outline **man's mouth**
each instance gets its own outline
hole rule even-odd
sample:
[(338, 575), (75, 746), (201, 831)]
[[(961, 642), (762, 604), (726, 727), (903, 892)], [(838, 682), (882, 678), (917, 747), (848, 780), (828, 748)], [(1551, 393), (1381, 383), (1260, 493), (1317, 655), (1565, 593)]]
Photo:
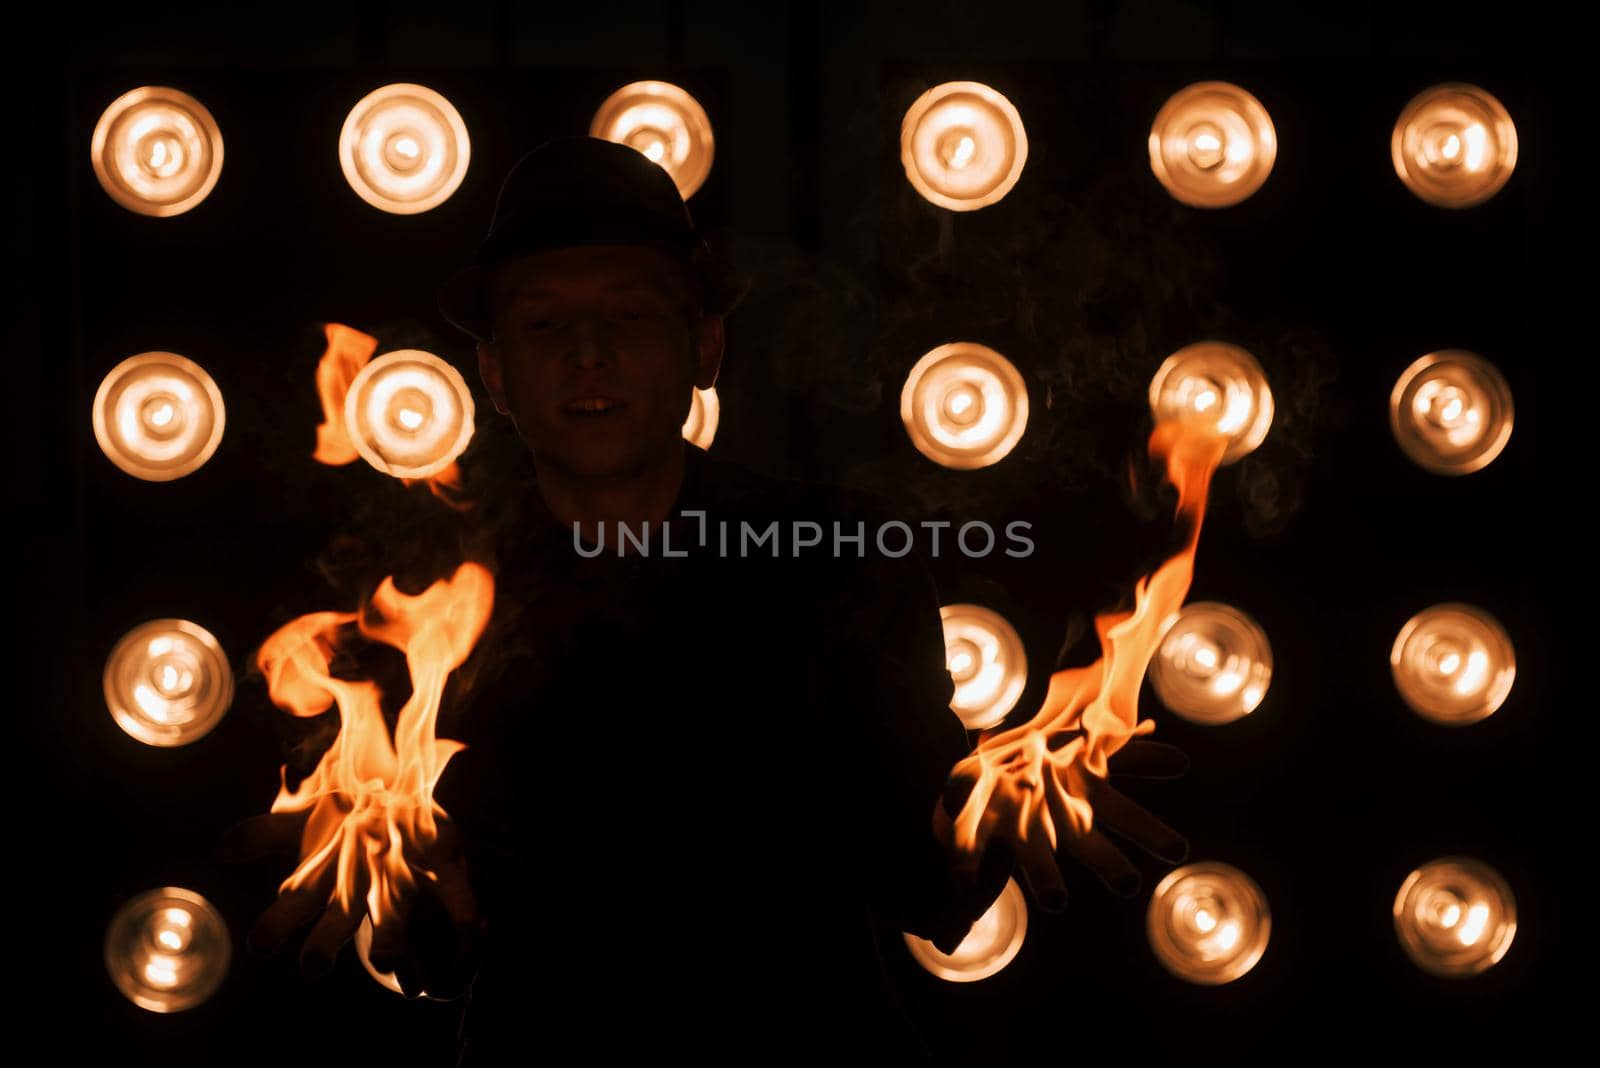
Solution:
[(588, 416), (599, 416), (614, 413), (626, 407), (621, 401), (605, 397), (590, 397), (577, 398), (566, 403), (562, 410), (569, 414)]

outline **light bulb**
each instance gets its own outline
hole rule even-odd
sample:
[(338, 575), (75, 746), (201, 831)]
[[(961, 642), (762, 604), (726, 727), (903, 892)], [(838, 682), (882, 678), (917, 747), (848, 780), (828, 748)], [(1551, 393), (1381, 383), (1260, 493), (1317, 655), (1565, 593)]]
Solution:
[(103, 378), (92, 404), (92, 423), (96, 439), (105, 456), (126, 473), (147, 481), (169, 481), (194, 472), (213, 455), (223, 435), (225, 411), (220, 391), (208, 373), (191, 360), (171, 352), (145, 352), (122, 361)]
[(455, 368), (435, 355), (421, 350), (397, 350), (372, 359), (355, 376), (345, 397), (345, 429), (359, 454), (375, 469), (395, 477), (415, 479), (428, 478), (447, 467), (464, 451), (474, 431), (474, 404), (466, 382)]
[(975, 923), (964, 940), (951, 954), (944, 954), (930, 942), (910, 934), (904, 934), (905, 941), (914, 959), (931, 974), (951, 982), (971, 982), (989, 978), (1003, 969), (1015, 958), (1025, 938), (1027, 927), (1027, 907), (1021, 890), (1014, 879), (1009, 881), (1001, 894)]
[(1151, 381), (1148, 398), (1156, 421), (1189, 420), (1204, 423), (1229, 439), (1221, 463), (1229, 465), (1259, 446), (1270, 428), (1274, 412), (1273, 396), (1261, 367), (1247, 350), (1218, 340), (1190, 344), (1167, 357)]
[(590, 124), (590, 135), (633, 147), (669, 172), (685, 201), (705, 183), (714, 159), (714, 138), (708, 115), (692, 95), (680, 87), (663, 81), (640, 81), (623, 86), (610, 95), (597, 110)]
[(1275, 161), (1277, 144), (1273, 122), (1257, 99), (1242, 88), (1227, 82), (1212, 81), (1193, 84), (1173, 95), (1157, 113), (1149, 138), (1150, 165), (1156, 177), (1174, 198), (1193, 207), (1214, 208), (1237, 204), (1256, 192), (1269, 176)]
[(1487, 201), (1505, 185), (1515, 168), (1518, 151), (1516, 128), (1505, 108), (1495, 97), (1478, 87), (1463, 83), (1444, 83), (1422, 91), (1408, 103), (1397, 120), (1391, 138), (1391, 154), (1396, 173), (1412, 192), (1428, 203), (1444, 208), (1466, 208)]
[(137, 626), (123, 636), (109, 654), (103, 672), (103, 690), (108, 709), (122, 730), (139, 741), (157, 747), (175, 747), (192, 743), (210, 732), (228, 710), (233, 696), (232, 670), (216, 639), (202, 627), (182, 619), (158, 619)]
[(984, 729), (999, 724), (1015, 705), (1026, 685), (1027, 671), (1025, 651), (1020, 638), (1006, 619), (992, 610), (975, 604), (952, 604), (941, 607), (947, 665), (956, 689), (950, 706), (968, 729)]
[(978, 82), (958, 81), (941, 84), (922, 93), (906, 112), (901, 129), (901, 161), (908, 179), (919, 194), (934, 204), (953, 211), (971, 211), (997, 203), (1015, 186), (1028, 156), (1027, 136), (1018, 111), (1003, 94)]
[(1170, 621), (1149, 669), (1149, 678), (1159, 699), (1170, 711), (1184, 719), (1201, 724), (1224, 724), (1247, 715), (1261, 703), (1270, 683), (1272, 667), (1271, 648), (1259, 624), (1240, 610), (1218, 602), (1196, 602), (1186, 606)]
[(1437, 474), (1459, 475), (1481, 470), (1498, 456), (1510, 438), (1515, 416), (1510, 388), (1495, 366), (1477, 354), (1463, 350), (1444, 350), (1424, 355), (1412, 363), (1398, 379), (1390, 395), (1390, 428), (1403, 451), (1418, 465)]
[(189, 94), (169, 87), (145, 86), (124, 93), (109, 105), (98, 120), (91, 141), (91, 159), (95, 174), (105, 192), (125, 209), (148, 216), (171, 217), (188, 211), (205, 199), (218, 181), (223, 160), (223, 142), (216, 122), (208, 110)]
[(189, 1009), (207, 1000), (224, 980), (231, 958), (231, 938), (222, 916), (204, 897), (188, 889), (165, 887), (146, 892), (124, 904), (112, 918), (104, 943), (104, 960), (114, 985), (134, 1004), (151, 1012), (168, 1013)]
[(1406, 878), (1395, 898), (1393, 913), (1397, 936), (1408, 957), (1421, 969), (1440, 977), (1462, 977), (1478, 974), (1499, 962), (1508, 950), (1516, 932), (1516, 905), (1511, 889), (1498, 873), (1479, 861), (1465, 857), (1445, 857), (1419, 867)]
[(462, 183), (470, 160), (470, 141), (464, 121), (449, 101), (432, 89), (416, 84), (399, 83), (384, 86), (363, 97), (349, 113), (340, 132), (339, 157), (344, 176), (357, 195), (372, 206), (393, 214), (414, 214), (427, 211), (446, 201)]
[(1025, 383), (1013, 364), (991, 348), (970, 341), (941, 345), (923, 356), (909, 372), (901, 394), (901, 416), (912, 443), (928, 458), (950, 468), (971, 469), (987, 466), (1007, 456), (1025, 431), (1028, 414), (1028, 398)]
[(682, 428), (682, 437), (702, 449), (709, 449), (716, 433), (720, 414), (720, 403), (715, 387), (703, 390), (694, 388), (690, 412)]
[(1502, 626), (1488, 613), (1469, 604), (1445, 603), (1427, 609), (1408, 620), (1396, 638), (1390, 657), (1393, 676), (1401, 697), (1419, 715), (1435, 723), (1456, 727), (1477, 722), (1497, 711), (1509, 693), (1515, 677), (1515, 654), (1509, 637)]
[(1147, 912), (1147, 935), (1158, 960), (1176, 977), (1201, 985), (1217, 985), (1236, 980), (1254, 967), (1264, 953), (1270, 934), (1270, 913), (1260, 888), (1244, 872), (1223, 863), (1205, 862), (1183, 866), (1169, 873), (1154, 890)]

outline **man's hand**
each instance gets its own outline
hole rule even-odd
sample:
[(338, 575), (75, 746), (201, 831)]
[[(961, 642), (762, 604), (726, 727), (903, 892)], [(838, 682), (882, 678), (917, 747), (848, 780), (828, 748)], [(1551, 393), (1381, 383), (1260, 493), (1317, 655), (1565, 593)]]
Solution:
[[(483, 926), (453, 823), (438, 816), (436, 840), (422, 849), (408, 839), (404, 858), (416, 876), (415, 885), (401, 895), (394, 914), (374, 918), (370, 962), (379, 972), (393, 972), (406, 997), (428, 996), (448, 1000), (463, 994), (475, 970)], [(312, 925), (298, 954), (303, 973), (313, 978), (326, 974), (344, 945), (351, 940), (367, 915), (365, 866), (356, 864), (358, 884), (348, 912), (334, 894), (335, 864), (325, 864), (314, 879), (297, 888), (283, 891), (258, 919), (246, 941), (252, 952), (276, 956), (306, 925)], [(268, 857), (298, 858), (309, 812), (262, 814), (239, 822), (224, 833), (217, 850), (220, 860), (242, 862)]]
[[(1060, 848), (1052, 848), (1040, 818), (1018, 811), (1011, 795), (998, 791), (991, 796), (979, 823), (976, 850), (957, 848), (953, 824), (975, 786), (972, 778), (953, 777), (935, 813), (935, 834), (950, 853), (960, 879), (971, 887), (991, 884), (997, 856), (1009, 856), (1019, 864), (1037, 902), (1047, 912), (1059, 912), (1066, 906), (1067, 892), (1057, 853), (1065, 853), (1091, 869), (1112, 892), (1127, 898), (1138, 893), (1141, 876), (1123, 851), (1104, 831), (1108, 829), (1167, 863), (1181, 863), (1188, 856), (1188, 844), (1179, 834), (1097, 775), (1083, 777), (1089, 788), (1081, 799), (1093, 807), (1094, 827), (1086, 834), (1077, 834), (1054, 789), (1045, 789)], [(1162, 743), (1133, 738), (1112, 756), (1107, 766), (1114, 777), (1168, 779), (1182, 776), (1189, 762), (1182, 750)]]

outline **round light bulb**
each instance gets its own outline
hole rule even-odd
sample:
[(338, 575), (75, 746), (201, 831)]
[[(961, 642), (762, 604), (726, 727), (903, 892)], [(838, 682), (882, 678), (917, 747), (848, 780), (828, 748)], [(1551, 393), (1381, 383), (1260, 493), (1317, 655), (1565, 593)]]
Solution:
[(955, 690), (950, 707), (970, 730), (985, 729), (999, 724), (1014, 707), (1026, 686), (1027, 670), (1025, 651), (1019, 635), (1005, 618), (992, 610), (975, 604), (953, 604), (940, 607), (948, 664)]
[(1169, 873), (1154, 890), (1147, 912), (1147, 935), (1158, 960), (1175, 976), (1196, 984), (1217, 985), (1236, 980), (1254, 967), (1264, 953), (1270, 934), (1270, 912), (1259, 886), (1240, 870), (1222, 863), (1206, 862), (1184, 866)]
[(1150, 165), (1156, 177), (1174, 198), (1193, 207), (1214, 208), (1237, 204), (1256, 192), (1268, 178), (1275, 161), (1277, 144), (1273, 122), (1257, 99), (1242, 88), (1228, 82), (1212, 81), (1193, 84), (1173, 95), (1157, 113), (1149, 138)]
[(1516, 932), (1516, 905), (1511, 889), (1498, 873), (1481, 862), (1467, 857), (1445, 857), (1421, 866), (1406, 877), (1392, 906), (1397, 936), (1408, 957), (1423, 970), (1440, 977), (1464, 977), (1481, 973), (1504, 958)]
[(1259, 446), (1270, 428), (1274, 412), (1273, 397), (1262, 368), (1247, 350), (1218, 340), (1190, 344), (1167, 357), (1151, 381), (1148, 398), (1156, 421), (1189, 420), (1203, 423), (1229, 439), (1221, 463), (1229, 465)]
[(941, 84), (924, 92), (907, 110), (901, 129), (901, 160), (908, 179), (919, 194), (936, 205), (954, 211), (971, 211), (999, 202), (1016, 184), (1027, 158), (1027, 136), (1018, 111), (1003, 94), (978, 82), (960, 81)]
[(223, 435), (225, 411), (220, 391), (208, 373), (191, 360), (171, 352), (145, 352), (122, 361), (105, 376), (97, 390), (91, 415), (95, 438), (106, 457), (127, 474), (148, 481), (169, 481), (194, 472), (213, 455)]
[(459, 457), (471, 439), (474, 428), (474, 403), (464, 379), (452, 366), (435, 355), (421, 350), (397, 350), (372, 359), (356, 374), (345, 397), (345, 427), (358, 453), (377, 470), (399, 478), (422, 479), (438, 473)]
[(633, 147), (669, 172), (685, 201), (705, 183), (714, 158), (714, 136), (706, 112), (690, 93), (676, 85), (659, 81), (638, 81), (619, 88), (602, 103), (591, 121), (590, 135)]
[(383, 86), (361, 99), (349, 113), (340, 132), (339, 149), (341, 168), (352, 189), (365, 203), (394, 214), (414, 214), (427, 211), (446, 201), (462, 183), (470, 160), (470, 141), (464, 121), (454, 107), (438, 92), (418, 84), (400, 83)]
[(98, 181), (109, 196), (126, 209), (147, 216), (170, 217), (186, 212), (205, 199), (217, 182), (223, 161), (223, 140), (211, 113), (192, 96), (169, 87), (144, 86), (123, 94), (109, 105), (98, 120), (91, 139), (91, 159)]
[(1505, 629), (1489, 613), (1468, 604), (1448, 603), (1428, 608), (1408, 621), (1397, 636), (1390, 657), (1394, 680), (1402, 698), (1419, 715), (1441, 725), (1456, 726), (1478, 722), (1495, 712), (1508, 696), (1515, 677), (1515, 653)]
[(1168, 623), (1155, 657), (1151, 661), (1148, 675), (1158, 698), (1171, 712), (1191, 722), (1213, 725), (1231, 722), (1252, 712), (1264, 697), (1271, 681), (1272, 655), (1267, 638), (1257, 622), (1236, 608), (1218, 602), (1198, 602), (1184, 606)]
[(720, 402), (714, 386), (706, 390), (694, 389), (690, 412), (682, 428), (682, 437), (702, 449), (709, 449), (716, 433), (720, 414)]
[(1505, 108), (1495, 97), (1477, 86), (1461, 83), (1446, 83), (1426, 89), (1408, 103), (1397, 120), (1391, 138), (1391, 154), (1396, 173), (1411, 191), (1428, 203), (1444, 208), (1465, 208), (1487, 201), (1505, 185), (1515, 168), (1518, 151), (1516, 128)]
[(168, 1013), (189, 1009), (207, 1000), (224, 980), (231, 958), (231, 938), (222, 916), (204, 897), (185, 888), (165, 887), (145, 892), (121, 906), (108, 927), (104, 945), (104, 958), (112, 981), (130, 1001), (149, 1012)]
[(930, 942), (910, 934), (904, 934), (905, 941), (914, 959), (926, 970), (937, 977), (952, 982), (972, 982), (988, 978), (1002, 970), (1015, 958), (1025, 938), (1027, 927), (1027, 907), (1022, 891), (1014, 879), (1009, 881), (998, 898), (974, 924), (966, 937), (952, 954), (944, 954)]
[(233, 673), (216, 639), (206, 629), (183, 619), (157, 619), (133, 628), (118, 641), (107, 658), (103, 673), (103, 690), (109, 713), (128, 735), (146, 744), (163, 748), (190, 744), (210, 732), (228, 710), (233, 696)]
[(912, 443), (926, 456), (946, 467), (971, 470), (993, 464), (1008, 454), (1020, 439), (1026, 427), (1028, 412), (1027, 386), (1013, 364), (991, 348), (970, 341), (941, 345), (923, 356), (909, 372), (901, 394), (901, 416)]
[(1494, 460), (1506, 446), (1513, 428), (1514, 408), (1510, 388), (1495, 366), (1477, 354), (1463, 350), (1444, 350), (1424, 355), (1410, 365), (1398, 379), (1390, 395), (1390, 425), (1401, 449), (1418, 465), (1437, 474), (1460, 475), (1480, 470)]

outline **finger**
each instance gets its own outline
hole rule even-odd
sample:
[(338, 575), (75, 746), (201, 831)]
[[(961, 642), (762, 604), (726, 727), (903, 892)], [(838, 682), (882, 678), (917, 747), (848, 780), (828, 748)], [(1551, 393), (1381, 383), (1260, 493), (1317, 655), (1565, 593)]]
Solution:
[(1043, 910), (1050, 913), (1059, 913), (1065, 910), (1068, 894), (1056, 855), (1045, 833), (1040, 818), (1029, 818), (1027, 837), (1016, 845), (1018, 867), (1022, 869), (1031, 891)]
[(1183, 837), (1144, 808), (1108, 784), (1102, 782), (1093, 792), (1093, 806), (1100, 824), (1132, 842), (1158, 858), (1172, 864), (1182, 863), (1188, 857), (1189, 845)]
[(225, 863), (241, 863), (279, 854), (297, 855), (308, 812), (303, 811), (295, 813), (269, 813), (247, 818), (227, 828), (220, 837), (215, 848), (215, 854), (218, 860)]
[(1187, 772), (1191, 762), (1188, 757), (1180, 748), (1163, 743), (1142, 739), (1135, 739), (1127, 742), (1110, 760), (1109, 770), (1112, 775), (1151, 779), (1171, 779), (1180, 777)]
[(247, 946), (251, 952), (264, 955), (275, 955), (292, 935), (313, 921), (326, 905), (331, 881), (318, 879), (300, 888), (283, 892), (260, 916), (248, 935)]
[(355, 935), (365, 914), (365, 903), (358, 898), (354, 908), (347, 912), (336, 900), (330, 903), (307, 937), (300, 955), (301, 970), (313, 978), (318, 978), (330, 971), (340, 949)]
[(1141, 880), (1137, 870), (1117, 846), (1101, 830), (1095, 829), (1082, 836), (1067, 835), (1063, 840), (1068, 851), (1078, 860), (1093, 871), (1113, 894), (1126, 898), (1138, 894)]
[(1096, 829), (1085, 834), (1079, 831), (1067, 808), (1066, 797), (1069, 792), (1059, 770), (1051, 766), (1050, 771), (1050, 788), (1045, 791), (1051, 816), (1056, 828), (1059, 851), (1062, 855), (1071, 857), (1089, 867), (1114, 894), (1126, 897), (1137, 892), (1139, 881), (1138, 874), (1126, 857)]
[(403, 917), (386, 915), (382, 920), (374, 923), (372, 929), (372, 941), (369, 949), (368, 958), (373, 967), (381, 973), (396, 973), (411, 959), (411, 948), (406, 937), (406, 925)]

